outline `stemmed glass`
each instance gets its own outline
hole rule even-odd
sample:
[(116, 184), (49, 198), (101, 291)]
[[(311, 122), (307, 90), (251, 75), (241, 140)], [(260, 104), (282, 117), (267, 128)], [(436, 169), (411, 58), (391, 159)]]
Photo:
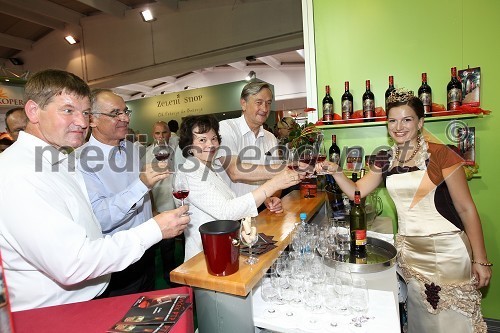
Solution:
[[(181, 201), (181, 206), (185, 205), (184, 204), (184, 200), (188, 197), (190, 191), (189, 186), (186, 175), (180, 172), (178, 172), (173, 174), (172, 185), (172, 193), (175, 198)], [(187, 212), (182, 215), (190, 215), (193, 213)]]
[[(275, 273), (265, 272), (263, 277), (261, 281), (261, 296), (264, 301), (268, 303), (275, 303), (277, 298), (279, 297), (278, 289), (279, 285), (277, 286), (274, 280), (276, 280)], [(266, 307), (266, 316), (276, 316), (278, 311), (272, 306)]]
[(316, 247), (316, 249), (321, 256), (323, 263), (325, 259), (325, 255), (328, 253), (330, 245), (328, 241), (328, 239), (325, 235), (321, 235), (318, 240)]
[(171, 153), (171, 149), (168, 145), (166, 140), (164, 139), (155, 139), (153, 145), (153, 152), (156, 159), (156, 160), (160, 161), (164, 161), (168, 159), (170, 157)]
[(255, 216), (249, 219), (248, 218), (241, 220), (240, 231), (240, 241), (249, 248), (249, 255), (245, 262), (246, 264), (251, 265), (255, 264), (260, 260), (255, 256), (253, 255), (252, 250), (252, 246), (256, 244), (258, 240), (257, 228)]
[(335, 289), (339, 297), (339, 302), (337, 306), (337, 310), (339, 314), (343, 314), (345, 315), (349, 314), (349, 305), (348, 298), (351, 293), (352, 289), (352, 277), (349, 265), (337, 263), (334, 280)]
[(369, 300), (369, 296), (367, 287), (366, 280), (359, 278), (354, 278), (352, 284), (353, 288), (350, 296), (349, 305), (353, 313), (356, 314), (352, 321), (355, 327), (361, 327), (362, 325), (367, 319), (366, 315), (368, 311)]
[(297, 171), (299, 168), (299, 155), (296, 148), (291, 148), (287, 150), (287, 167), (290, 169)]

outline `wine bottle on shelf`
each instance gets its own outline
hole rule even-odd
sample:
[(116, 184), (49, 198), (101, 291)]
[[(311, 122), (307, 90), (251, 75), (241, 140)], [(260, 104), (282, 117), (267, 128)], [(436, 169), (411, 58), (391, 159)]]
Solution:
[(387, 114), (388, 109), (387, 111), (388, 101), (388, 97), (389, 97), (391, 92), (395, 90), (394, 84), (394, 80), (393, 76), (389, 76), (389, 85), (385, 93), (385, 110)]
[(361, 204), (361, 200), (360, 191), (356, 189), (354, 197), (354, 203), (351, 208), (350, 215), (350, 222), (351, 244), (351, 252), (360, 253), (366, 253), (367, 235), (367, 231), (366, 214), (364, 209)]
[(332, 135), (332, 143), (329, 149), (329, 161), (336, 163), (338, 165), (340, 165), (340, 149), (337, 144), (336, 141), (336, 135)]
[(353, 97), (349, 90), (349, 81), (345, 81), (345, 91), (341, 98), (342, 114), (342, 118), (343, 120), (347, 120), (351, 118), (353, 113)]
[(431, 116), (432, 108), (432, 91), (430, 86), (428, 85), (427, 80), (427, 75), (426, 73), (422, 73), (422, 83), (418, 90), (418, 96), (419, 98), (422, 102), (424, 106), (424, 115), (427, 117)]
[(333, 121), (333, 117), (334, 109), (333, 100), (330, 94), (330, 86), (326, 84), (325, 88), (326, 92), (325, 97), (324, 97), (322, 102), (323, 110), (323, 121), (326, 122), (331, 122)]
[(366, 90), (362, 97), (363, 113), (364, 121), (367, 122), (374, 121), (373, 116), (374, 118), (374, 111), (375, 107), (374, 96), (370, 89), (370, 80), (366, 80)]
[(460, 81), (458, 80), (456, 67), (451, 67), (451, 79), (447, 86), (447, 110), (457, 110), (462, 103), (462, 86)]

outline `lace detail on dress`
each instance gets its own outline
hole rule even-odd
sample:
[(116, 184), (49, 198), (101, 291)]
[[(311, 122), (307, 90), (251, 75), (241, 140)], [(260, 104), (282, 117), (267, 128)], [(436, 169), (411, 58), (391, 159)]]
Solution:
[[(426, 161), (430, 159), (431, 153), (428, 152), (429, 147), (428, 144), (422, 136), (420, 135), (418, 139), (418, 140), (422, 142), (421, 147), (421, 149), (416, 153), (415, 158), (415, 162), (416, 168), (417, 166), (419, 170), (425, 170), (427, 169), (427, 165)], [(391, 156), (390, 154), (389, 161), (389, 169), (392, 169), (394, 163), (394, 159), (397, 154), (397, 145), (395, 144), (391, 146), (392, 154)]]
[[(475, 285), (477, 281), (474, 275), (469, 282), (439, 285), (438, 293), (439, 297), (438, 302), (434, 302), (435, 298), (429, 303), (429, 294), (428, 290), (430, 285), (437, 286), (437, 284), (411, 268), (403, 259), (399, 250), (397, 256), (399, 266), (406, 281), (415, 278), (420, 286), (420, 292), (422, 299), (426, 300), (427, 307), (427, 311), (433, 314), (437, 314), (443, 310), (450, 309), (459, 313), (471, 319), (473, 324), (474, 333), (487, 333), (487, 326), (483, 319), (481, 311), (481, 301), (482, 295), (480, 291), (476, 289)], [(398, 250), (402, 248), (402, 243), (405, 236), (396, 235), (395, 245)]]

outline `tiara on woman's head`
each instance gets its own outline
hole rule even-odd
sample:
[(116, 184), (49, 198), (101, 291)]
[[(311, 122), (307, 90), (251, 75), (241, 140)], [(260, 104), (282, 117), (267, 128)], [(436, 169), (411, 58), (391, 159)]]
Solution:
[(415, 97), (414, 92), (405, 88), (397, 88), (391, 92), (387, 100), (387, 103), (394, 103), (398, 102), (403, 103), (408, 101), (412, 98)]

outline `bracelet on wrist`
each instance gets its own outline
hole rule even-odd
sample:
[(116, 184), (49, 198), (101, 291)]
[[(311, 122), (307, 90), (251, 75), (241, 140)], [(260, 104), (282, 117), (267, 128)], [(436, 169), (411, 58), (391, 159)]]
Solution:
[(471, 260), (471, 263), (474, 264), (478, 264), (482, 266), (489, 266), (487, 267), (493, 266), (493, 263), (489, 262), (490, 261), (484, 262), (480, 262), (473, 260)]

